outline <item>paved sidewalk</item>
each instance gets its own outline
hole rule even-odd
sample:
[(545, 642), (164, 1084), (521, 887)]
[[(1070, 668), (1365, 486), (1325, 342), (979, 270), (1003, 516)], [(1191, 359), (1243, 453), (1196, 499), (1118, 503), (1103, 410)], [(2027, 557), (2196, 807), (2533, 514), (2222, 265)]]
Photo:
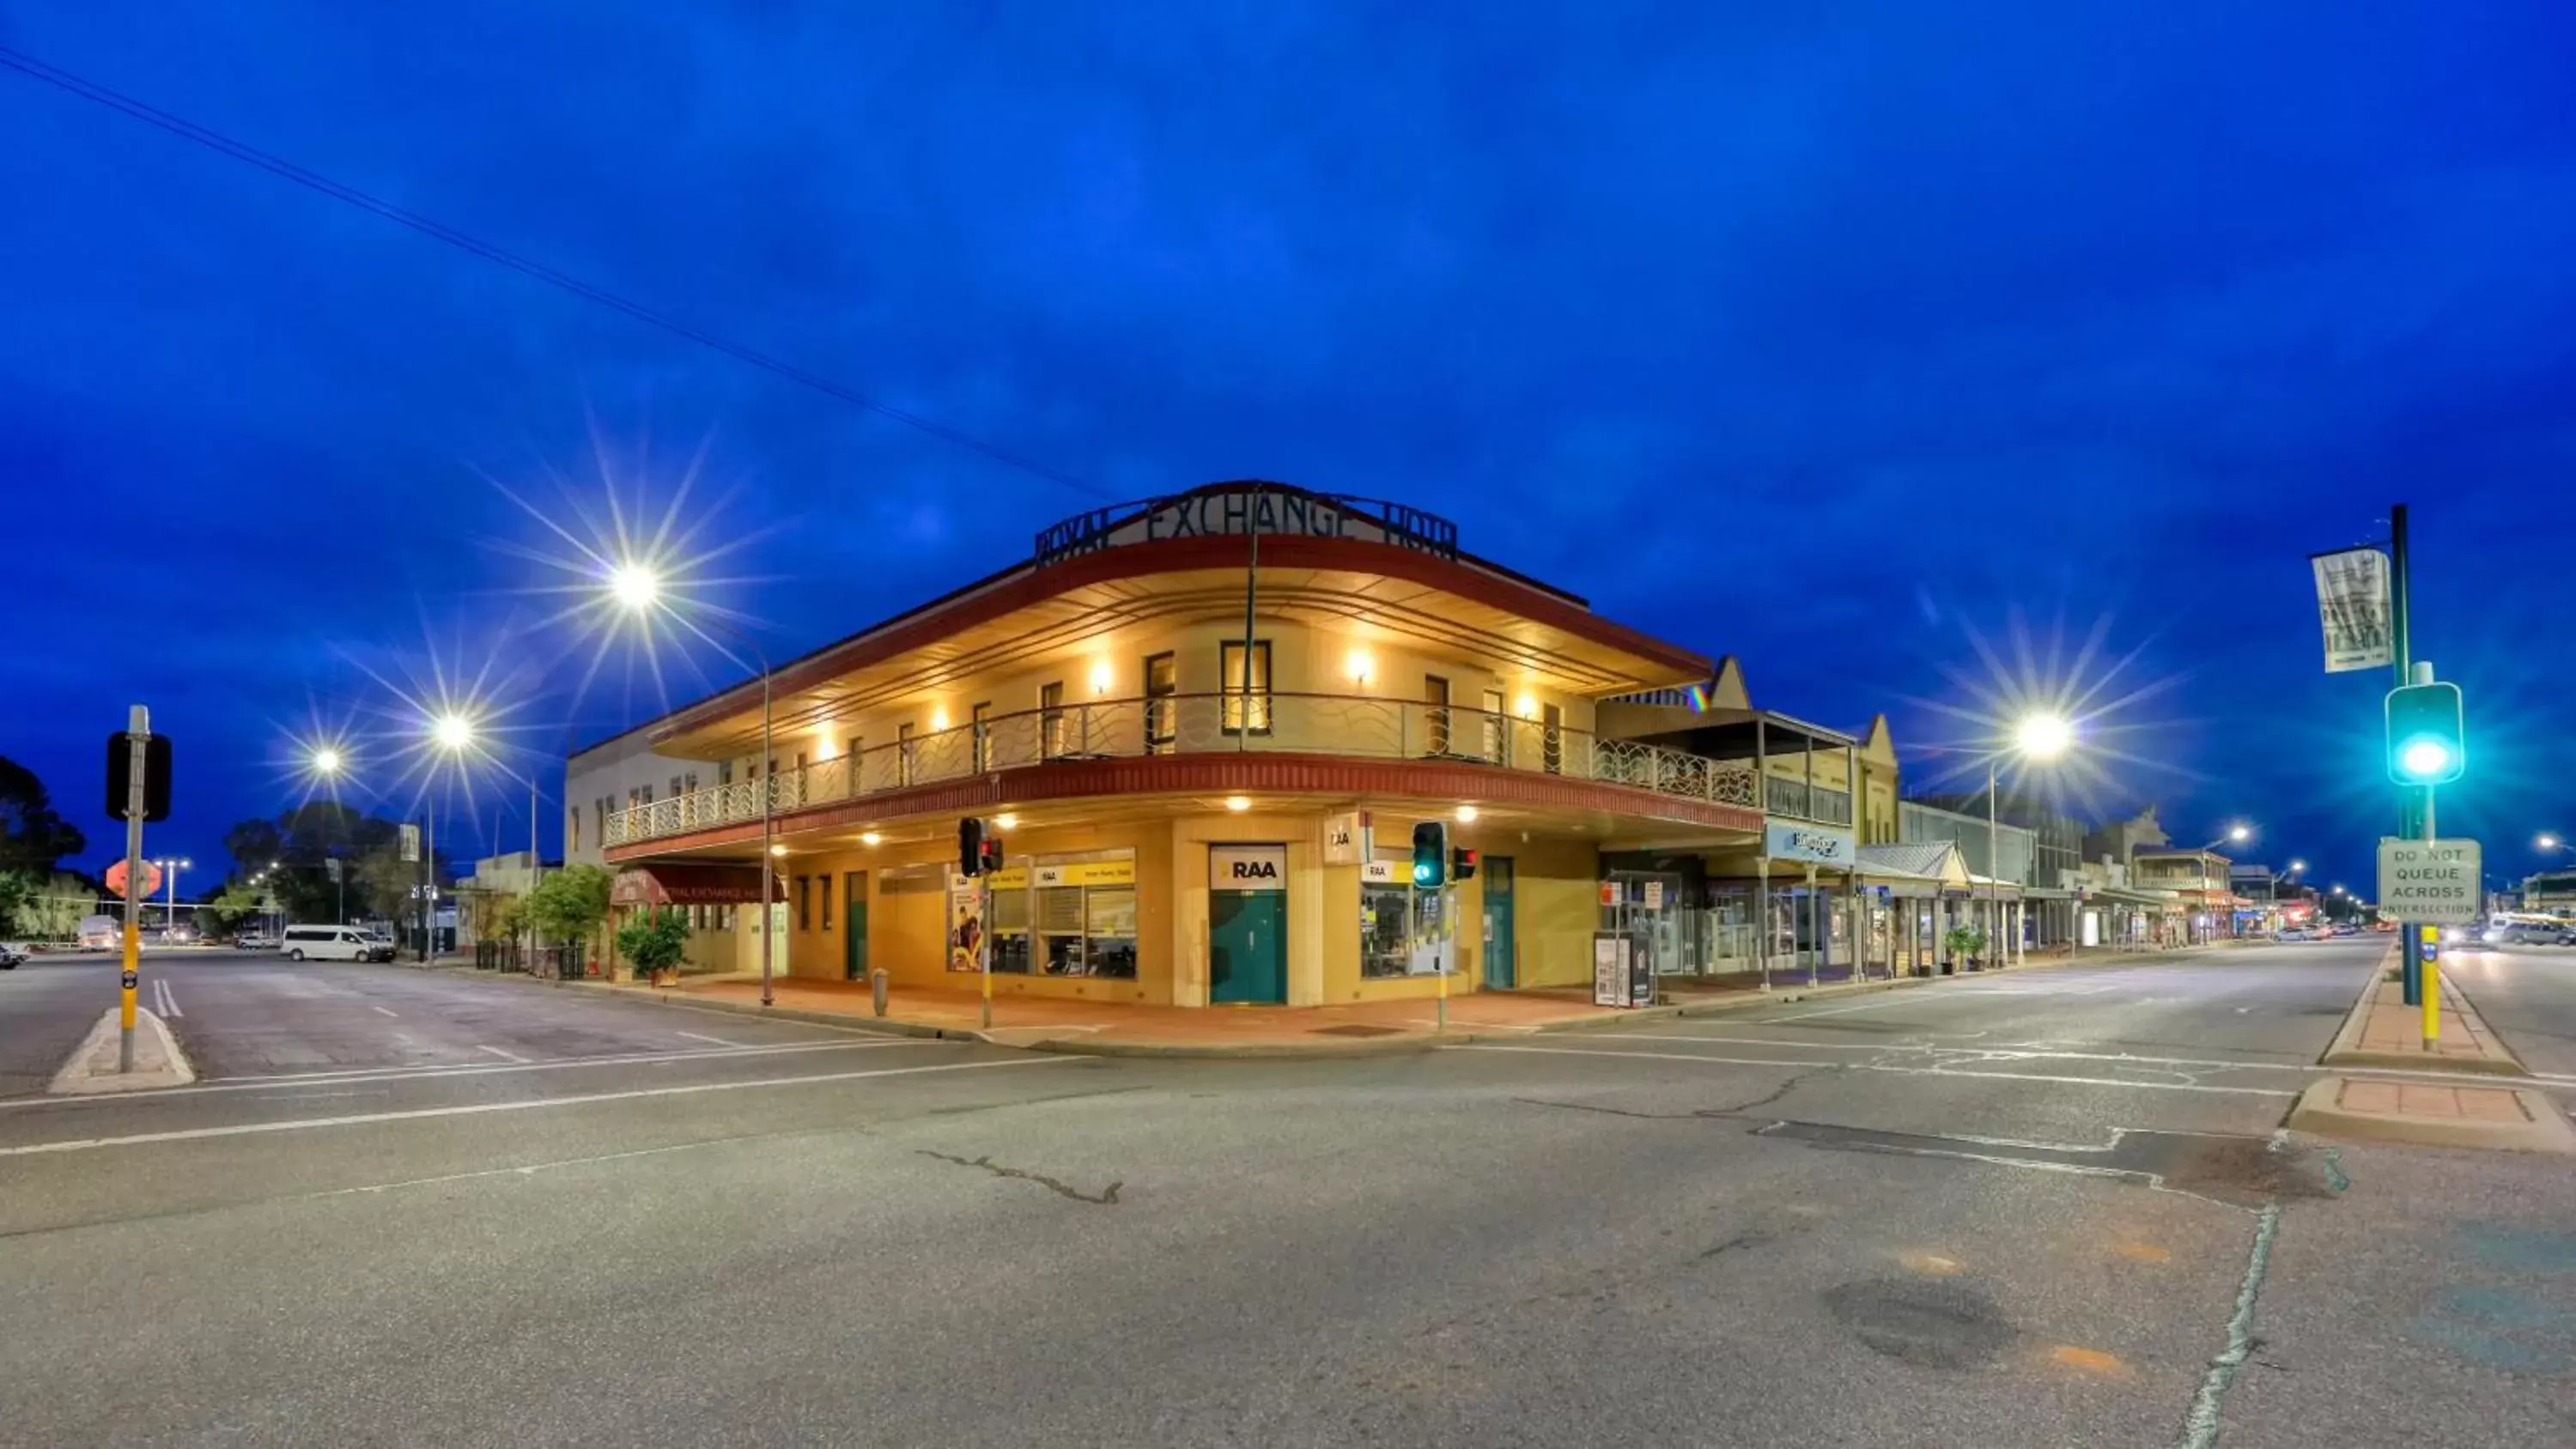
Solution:
[[(1864, 979), (1781, 980), (1766, 994), (1755, 976), (1667, 980), (1660, 984), (1660, 1004), (1643, 1008), (1596, 1007), (1587, 987), (1462, 993), (1449, 999), (1445, 1032), (1435, 998), (1420, 998), (1306, 1007), (1169, 1007), (998, 993), (986, 1029), (980, 996), (972, 989), (897, 988), (880, 1019), (863, 983), (777, 978), (772, 985), (773, 1007), (761, 1008), (759, 981), (742, 976), (688, 978), (667, 988), (595, 982), (560, 983), (704, 1009), (800, 1019), (908, 1034), (966, 1038), (1025, 1048), (1088, 1054), (1177, 1057), (1340, 1056), (1423, 1050), (1443, 1044), (1701, 1015), (1832, 996), (1921, 987), (2009, 972), (1929, 978), (1872, 976)], [(2032, 958), (2020, 971), (2052, 966), (2160, 962), (2197, 954), (2199, 949), (2169, 952), (2087, 951)]]

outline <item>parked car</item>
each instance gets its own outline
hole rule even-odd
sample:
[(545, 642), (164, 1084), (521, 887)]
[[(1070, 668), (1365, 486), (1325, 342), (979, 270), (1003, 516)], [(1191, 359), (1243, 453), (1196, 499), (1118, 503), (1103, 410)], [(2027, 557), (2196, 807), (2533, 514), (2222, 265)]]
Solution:
[(2553, 946), (2569, 944), (2572, 936), (2567, 928), (2554, 923), (2531, 921), (2504, 921), (2490, 926), (2481, 934), (2482, 943), (2492, 946)]
[(324, 925), (297, 925), (286, 928), (280, 944), (289, 959), (299, 961), (308, 959), (389, 962), (395, 958), (392, 942), (373, 937), (356, 928)]
[(247, 951), (274, 950), (279, 943), (265, 930), (248, 930), (236, 936), (232, 944), (235, 949)]

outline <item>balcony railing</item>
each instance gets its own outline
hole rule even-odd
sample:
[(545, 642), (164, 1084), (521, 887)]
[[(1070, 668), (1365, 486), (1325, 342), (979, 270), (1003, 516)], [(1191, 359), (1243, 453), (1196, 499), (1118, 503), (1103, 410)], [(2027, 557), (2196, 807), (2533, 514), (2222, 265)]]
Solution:
[(1765, 807), (1768, 813), (1795, 817), (1820, 823), (1847, 827), (1853, 823), (1851, 798), (1848, 792), (1775, 776), (1766, 776), (1764, 780)]
[[(1752, 761), (1720, 761), (1475, 708), (1357, 696), (1208, 693), (1098, 701), (1004, 715), (780, 772), (764, 780), (730, 782), (612, 812), (606, 819), (603, 844), (615, 847), (761, 818), (764, 791), (773, 815), (1049, 762), (1178, 754), (1296, 752), (1356, 758), (1442, 761), (1621, 784), (1683, 799), (1763, 809), (1757, 772)], [(1784, 813), (1773, 780), (1774, 813)]]

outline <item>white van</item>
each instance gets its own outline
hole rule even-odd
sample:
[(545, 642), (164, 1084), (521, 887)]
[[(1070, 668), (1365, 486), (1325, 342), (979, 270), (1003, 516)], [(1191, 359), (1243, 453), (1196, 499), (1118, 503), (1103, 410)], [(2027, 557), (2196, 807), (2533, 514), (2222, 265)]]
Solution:
[(290, 960), (309, 960), (391, 961), (394, 954), (393, 943), (373, 937), (354, 927), (323, 925), (291, 925), (282, 933), (279, 948)]

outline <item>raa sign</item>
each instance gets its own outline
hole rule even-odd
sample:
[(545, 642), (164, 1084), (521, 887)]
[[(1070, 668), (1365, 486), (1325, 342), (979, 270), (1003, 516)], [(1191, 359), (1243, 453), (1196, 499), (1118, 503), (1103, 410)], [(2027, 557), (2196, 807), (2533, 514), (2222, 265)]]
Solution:
[(1280, 892), (1285, 890), (1287, 878), (1287, 851), (1283, 845), (1222, 845), (1210, 847), (1210, 889), (1226, 891)]

